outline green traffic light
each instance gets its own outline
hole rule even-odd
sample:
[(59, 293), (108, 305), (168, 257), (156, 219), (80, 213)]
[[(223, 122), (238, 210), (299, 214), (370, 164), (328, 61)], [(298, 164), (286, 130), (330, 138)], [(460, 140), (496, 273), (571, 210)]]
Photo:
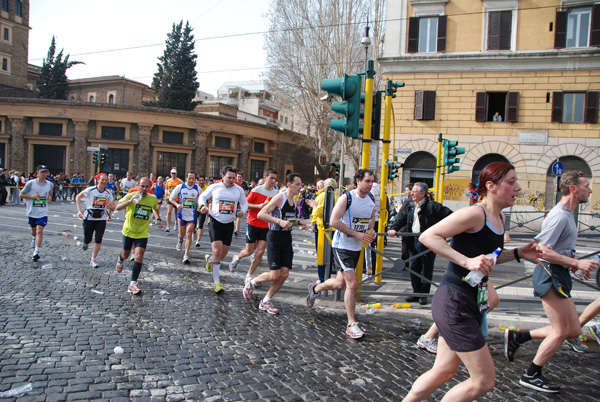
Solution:
[(352, 76), (344, 75), (344, 78), (324, 79), (321, 83), (321, 88), (327, 91), (330, 96), (337, 96), (342, 98), (345, 102), (333, 102), (331, 106), (333, 111), (345, 117), (346, 120), (331, 120), (330, 127), (334, 130), (342, 133), (346, 136), (354, 138), (358, 138), (358, 131), (360, 115), (360, 95), (361, 75)]

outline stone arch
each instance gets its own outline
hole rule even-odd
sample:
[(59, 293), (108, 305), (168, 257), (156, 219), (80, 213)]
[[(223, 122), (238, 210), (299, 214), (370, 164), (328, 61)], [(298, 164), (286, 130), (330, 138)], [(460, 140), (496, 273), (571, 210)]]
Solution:
[(594, 177), (600, 176), (600, 156), (597, 151), (583, 144), (569, 143), (566, 143), (551, 147), (546, 147), (543, 153), (537, 161), (535, 161), (534, 166), (541, 172), (546, 173), (549, 166), (557, 159), (568, 156), (576, 156), (584, 160), (589, 166)]
[(472, 171), (475, 164), (479, 159), (488, 154), (498, 154), (505, 157), (515, 168), (518, 173), (527, 173), (527, 164), (518, 149), (514, 146), (508, 143), (500, 141), (486, 141), (467, 149), (461, 164), (461, 170), (468, 171)]

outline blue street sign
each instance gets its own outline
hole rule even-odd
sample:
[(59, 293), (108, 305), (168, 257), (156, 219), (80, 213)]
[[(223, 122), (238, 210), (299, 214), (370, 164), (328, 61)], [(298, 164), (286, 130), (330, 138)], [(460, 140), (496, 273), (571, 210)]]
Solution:
[(564, 167), (563, 164), (559, 161), (557, 161), (553, 163), (552, 168), (553, 173), (557, 176), (561, 177), (564, 171)]

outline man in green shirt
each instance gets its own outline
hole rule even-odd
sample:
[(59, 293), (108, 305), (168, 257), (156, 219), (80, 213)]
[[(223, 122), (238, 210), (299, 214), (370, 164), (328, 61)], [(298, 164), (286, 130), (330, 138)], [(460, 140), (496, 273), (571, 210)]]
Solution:
[(142, 292), (137, 285), (137, 281), (142, 269), (142, 263), (147, 244), (150, 219), (151, 215), (154, 214), (158, 227), (162, 229), (162, 220), (161, 222), (156, 196), (148, 193), (151, 185), (148, 177), (141, 177), (138, 187), (139, 191), (130, 193), (121, 199), (117, 205), (116, 210), (121, 210), (126, 208), (125, 220), (122, 231), (123, 237), (123, 249), (119, 255), (116, 265), (116, 270), (119, 274), (123, 269), (123, 261), (128, 258), (131, 252), (132, 246), (135, 246), (134, 257), (131, 280), (127, 292), (136, 295)]

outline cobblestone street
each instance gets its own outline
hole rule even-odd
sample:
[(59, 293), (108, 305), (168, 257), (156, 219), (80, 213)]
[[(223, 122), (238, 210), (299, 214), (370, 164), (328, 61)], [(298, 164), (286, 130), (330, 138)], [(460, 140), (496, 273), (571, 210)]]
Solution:
[[(256, 308), (266, 291), (266, 286), (257, 289), (252, 303), (243, 299), (241, 285), (250, 260), (244, 259), (234, 274), (226, 270), (231, 257), (243, 247), (244, 236), (236, 237), (221, 270), (225, 293), (218, 296), (214, 292), (210, 274), (205, 272), (202, 255), (208, 250), (208, 234), (203, 237), (201, 251), (193, 250), (191, 266), (181, 264), (181, 254), (174, 250), (177, 235), (152, 228), (140, 282), (143, 296), (129, 296), (126, 291), (131, 269), (127, 263), (122, 274), (115, 273), (114, 262), (119, 251), (122, 220), (113, 218), (99, 257), (100, 268), (89, 267), (90, 251), (83, 252), (73, 236), (82, 236), (80, 221), (74, 218), (74, 204), (50, 204), (50, 215), (39, 263), (31, 263), (30, 238), (23, 207), (0, 207), (0, 264), (3, 273), (0, 288), (0, 392), (29, 383), (33, 389), (18, 400), (27, 401), (94, 400), (176, 401), (180, 400), (231, 401), (251, 400), (284, 401), (398, 401), (407, 393), (413, 381), (433, 364), (434, 356), (416, 348), (416, 341), (431, 323), (424, 319), (419, 325), (409, 321), (412, 316), (385, 308), (372, 315), (359, 311), (358, 318), (367, 335), (358, 342), (344, 336), (346, 317), (342, 304), (318, 300), (315, 309), (305, 307), (307, 278), (300, 275), (310, 272), (299, 267), (315, 257), (296, 250), (295, 268), (274, 301), (281, 314), (272, 317)], [(496, 364), (497, 380), (495, 389), (479, 401), (597, 401), (600, 394), (598, 345), (588, 341), (589, 351), (581, 355), (563, 347), (547, 366), (544, 373), (563, 387), (559, 395), (541, 394), (517, 385), (517, 379), (530, 362), (539, 343), (531, 342), (520, 350), (515, 363), (508, 363), (503, 356), (501, 332), (493, 331), (488, 341)], [(466, 377), (462, 368), (454, 379), (427, 400), (440, 400), (449, 388)], [(311, 234), (294, 232), (294, 236), (308, 238)], [(123, 349), (122, 355), (114, 352), (118, 345)], [(59, 236), (69, 227), (68, 237)], [(40, 269), (50, 263), (52, 268)]]

